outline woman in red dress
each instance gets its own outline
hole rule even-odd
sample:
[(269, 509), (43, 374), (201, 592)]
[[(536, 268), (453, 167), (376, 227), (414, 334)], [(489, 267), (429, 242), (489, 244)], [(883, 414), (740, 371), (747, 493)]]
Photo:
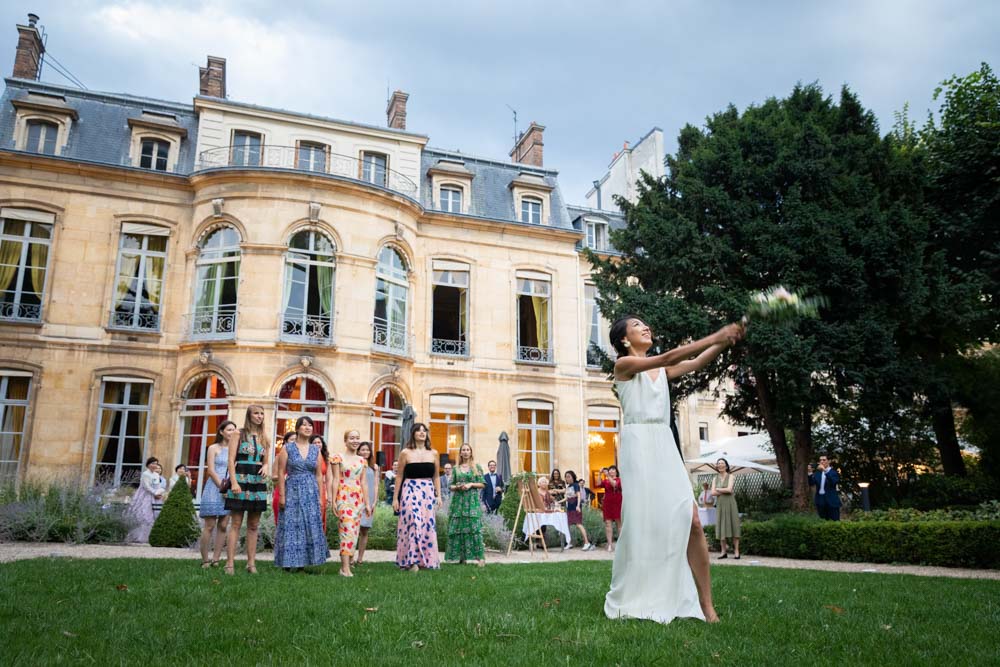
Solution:
[(604, 490), (604, 497), (602, 506), (607, 542), (607, 551), (613, 551), (614, 545), (612, 523), (617, 524), (616, 528), (620, 534), (621, 527), (622, 487), (617, 466), (613, 465), (608, 468), (608, 476), (601, 482)]

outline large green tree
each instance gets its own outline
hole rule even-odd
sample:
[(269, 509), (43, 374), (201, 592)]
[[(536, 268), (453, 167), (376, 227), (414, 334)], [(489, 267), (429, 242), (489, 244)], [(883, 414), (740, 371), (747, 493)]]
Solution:
[(922, 269), (928, 223), (902, 194), (915, 189), (890, 138), (882, 139), (874, 117), (846, 87), (835, 102), (816, 85), (799, 85), (785, 99), (772, 99), (739, 113), (733, 106), (708, 118), (704, 129), (688, 125), (680, 133), (677, 154), (668, 157), (668, 175), (658, 182), (645, 177), (637, 203), (619, 201), (628, 224), (611, 238), (624, 257), (609, 262), (592, 255), (602, 311), (613, 318), (633, 311), (646, 319), (668, 347), (742, 315), (751, 293), (779, 283), (828, 300), (821, 318), (788, 325), (752, 323), (746, 342), (692, 384), (674, 387), (679, 394), (702, 388), (711, 380), (732, 379), (735, 390), (726, 394), (725, 414), (734, 421), (768, 431), (785, 485), (792, 490), (795, 505), (803, 509), (811, 503), (805, 468), (812, 459), (815, 419), (848, 398), (865, 406), (874, 419), (891, 396), (912, 396), (913, 362), (899, 355), (895, 340), (903, 324), (922, 316), (927, 301)]

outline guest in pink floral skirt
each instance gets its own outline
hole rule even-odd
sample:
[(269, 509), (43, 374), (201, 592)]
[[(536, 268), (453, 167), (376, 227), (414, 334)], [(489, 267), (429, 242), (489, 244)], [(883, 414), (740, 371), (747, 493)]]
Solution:
[(435, 511), (440, 499), (440, 487), (437, 452), (432, 450), (427, 426), (417, 422), (411, 431), (409, 441), (400, 456), (400, 467), (403, 471), (402, 480), (396, 484), (393, 500), (393, 509), (399, 512), (396, 565), (416, 573), (420, 568), (437, 569), (440, 563), (437, 541)]

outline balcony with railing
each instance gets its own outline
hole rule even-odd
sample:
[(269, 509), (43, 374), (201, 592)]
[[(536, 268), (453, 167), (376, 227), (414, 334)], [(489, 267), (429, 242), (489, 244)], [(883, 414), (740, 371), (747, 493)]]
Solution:
[(199, 154), (195, 167), (196, 171), (229, 167), (246, 168), (285, 169), (332, 175), (385, 188), (418, 200), (418, 186), (412, 179), (394, 170), (365, 163), (361, 158), (327, 152), (323, 154), (324, 159), (317, 159), (310, 155), (307, 159), (298, 146), (265, 146), (252, 148), (228, 146), (204, 150)]
[(0, 321), (28, 322), (35, 323), (41, 322), (41, 305), (37, 304), (30, 304), (2, 301), (0, 304)]
[(334, 340), (333, 335), (333, 318), (328, 315), (314, 315), (295, 313), (285, 313), (281, 320), (281, 340), (289, 342), (298, 342), (316, 345), (332, 345)]
[(160, 316), (158, 312), (148, 312), (120, 311), (116, 310), (111, 313), (109, 324), (109, 328), (132, 331), (147, 332), (158, 332), (160, 324)]
[(237, 312), (235, 307), (222, 306), (215, 308), (199, 308), (185, 316), (185, 330), (188, 338), (192, 340), (231, 340), (235, 338), (237, 319)]
[(549, 364), (553, 363), (553, 350), (550, 348), (543, 348), (524, 346), (519, 346), (517, 361), (521, 362), (532, 363)]
[(404, 326), (377, 320), (373, 326), (373, 350), (403, 356), (408, 356), (411, 349), (409, 337)]
[(469, 357), (468, 345), (465, 340), (452, 340), (433, 338), (431, 341), (431, 354), (437, 355), (463, 357)]

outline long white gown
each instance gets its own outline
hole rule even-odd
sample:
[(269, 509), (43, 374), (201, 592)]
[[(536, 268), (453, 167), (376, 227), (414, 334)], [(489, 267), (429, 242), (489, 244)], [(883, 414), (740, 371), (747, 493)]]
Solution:
[(669, 390), (665, 370), (661, 369), (654, 381), (644, 372), (637, 373), (629, 382), (615, 382), (624, 416), (619, 462), (623, 494), (622, 527), (614, 558), (610, 591), (606, 595), (604, 610), (609, 619), (633, 618), (668, 623), (679, 616), (705, 620), (686, 554), (695, 504), (690, 482), (669, 426), (670, 412)]

